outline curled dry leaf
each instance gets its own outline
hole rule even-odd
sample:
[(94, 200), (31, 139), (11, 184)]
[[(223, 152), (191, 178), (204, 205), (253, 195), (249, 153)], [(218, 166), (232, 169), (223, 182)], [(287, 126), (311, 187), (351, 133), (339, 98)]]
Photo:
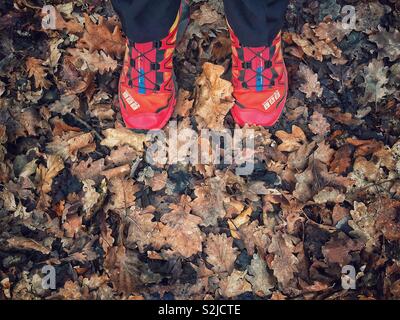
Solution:
[(307, 142), (307, 139), (303, 131), (299, 126), (293, 125), (292, 128), (292, 133), (288, 133), (284, 131), (280, 130), (275, 133), (277, 137), (281, 140), (282, 140), (282, 144), (279, 145), (278, 148), (279, 151), (288, 152), (292, 152), (298, 150), (302, 145), (303, 144)]
[(77, 69), (83, 72), (89, 71), (92, 72), (99, 72), (100, 74), (104, 74), (110, 72), (115, 71), (118, 65), (116, 60), (115, 60), (106, 54), (102, 51), (97, 51), (91, 52), (86, 49), (81, 50), (76, 48), (69, 48), (68, 52), (71, 56), (71, 61)]
[(108, 146), (106, 147), (112, 148), (118, 146), (128, 145), (135, 149), (136, 151), (140, 152), (144, 152), (144, 144), (147, 140), (146, 135), (132, 132), (132, 131), (126, 128), (118, 128), (116, 129), (106, 129), (103, 133), (105, 139), (101, 141), (101, 145)]
[(78, 151), (92, 151), (95, 149), (94, 138), (92, 133), (86, 133), (76, 132), (72, 131), (72, 132), (65, 133), (62, 137), (56, 136), (51, 143), (47, 144), (47, 151), (52, 154), (56, 154), (65, 160), (71, 158), (73, 161), (77, 159), (77, 155)]

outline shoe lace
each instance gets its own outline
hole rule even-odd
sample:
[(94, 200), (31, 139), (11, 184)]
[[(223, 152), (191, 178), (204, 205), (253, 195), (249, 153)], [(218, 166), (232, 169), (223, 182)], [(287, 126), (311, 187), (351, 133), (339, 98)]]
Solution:
[[(153, 43), (153, 47), (146, 51), (141, 51), (132, 44), (129, 46), (130, 52), (130, 57), (132, 57), (132, 53), (138, 54), (135, 59), (131, 58), (130, 65), (132, 70), (136, 71), (137, 76), (132, 78), (132, 72), (128, 72), (129, 78), (129, 83), (130, 87), (139, 89), (140, 90), (145, 90), (158, 91), (161, 87), (161, 83), (154, 82), (149, 76), (155, 72), (157, 73), (160, 66), (157, 62), (150, 59), (149, 56), (151, 54), (155, 51), (156, 58), (160, 52), (161, 42), (158, 41)], [(150, 64), (151, 68), (147, 71), (143, 71), (143, 69), (137, 69), (136, 61), (141, 59), (147, 60)], [(149, 87), (139, 84), (141, 83), (140, 79), (145, 80), (144, 82), (153, 85), (153, 87)], [(171, 70), (173, 68), (165, 67), (166, 70)], [(169, 92), (168, 88), (165, 89)], [(157, 75), (155, 78), (157, 79)], [(138, 83), (137, 85), (134, 83)]]
[[(275, 82), (281, 75), (278, 74), (273, 66), (274, 64), (274, 57), (270, 54), (273, 50), (270, 49), (273, 47), (266, 47), (260, 51), (255, 51), (255, 49), (250, 47), (246, 47), (242, 50), (248, 50), (253, 56), (250, 60), (242, 62), (242, 68), (255, 74), (248, 79), (242, 82), (243, 87), (248, 88), (262, 88), (275, 84)], [(254, 69), (253, 62), (256, 59), (260, 59), (262, 62), (262, 67), (260, 68)], [(256, 85), (249, 85), (250, 82), (256, 78), (260, 84)], [(270, 69), (272, 76), (270, 77), (267, 76), (266, 73)], [(275, 65), (281, 65), (284, 63), (275, 61)], [(268, 55), (271, 58), (264, 58)]]

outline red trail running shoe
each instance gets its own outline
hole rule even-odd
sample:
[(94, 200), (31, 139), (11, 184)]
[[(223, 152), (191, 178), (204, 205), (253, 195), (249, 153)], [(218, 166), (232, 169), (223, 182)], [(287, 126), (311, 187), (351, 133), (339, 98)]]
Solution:
[(173, 56), (176, 45), (178, 33), (180, 31), (180, 21), (188, 7), (184, 1), (179, 13), (167, 37), (159, 41), (144, 43), (137, 43), (127, 42), (127, 48), (122, 71), (119, 83), (119, 102), (122, 116), (127, 127), (133, 129), (151, 130), (160, 129), (164, 127), (172, 115), (176, 101), (176, 93), (173, 69)]
[(263, 126), (273, 126), (278, 120), (283, 110), (287, 98), (288, 82), (287, 71), (284, 62), (281, 44), (281, 34), (279, 33), (270, 47), (243, 47), (230, 27), (233, 54), (232, 79), (234, 90), (233, 94), (236, 102), (231, 112), (236, 122), (241, 126), (247, 124), (251, 124)]

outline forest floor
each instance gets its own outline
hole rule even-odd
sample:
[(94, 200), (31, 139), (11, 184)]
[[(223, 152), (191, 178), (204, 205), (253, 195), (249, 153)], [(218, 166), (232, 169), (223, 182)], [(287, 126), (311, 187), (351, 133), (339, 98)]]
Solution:
[[(255, 132), (254, 171), (245, 177), (235, 174), (236, 164), (224, 165), (178, 163), (174, 164), (148, 163), (146, 153), (153, 144), (145, 133), (125, 129), (119, 112), (117, 91), (125, 41), (110, 1), (49, 1), (55, 7), (56, 25), (52, 30), (42, 28), (42, 2), (37, 0), (18, 0), (0, 2), (0, 299), (365, 299), (400, 299), (400, 45), (400, 6), (397, 0), (368, 1), (314, 0), (290, 1), (283, 35), (285, 56), (290, 80), (290, 92), (284, 116), (274, 128), (246, 127)], [(191, 0), (191, 23), (175, 55), (175, 67), (180, 88), (178, 105), (173, 117), (179, 130), (234, 129), (235, 125), (229, 111), (232, 99), (225, 94), (230, 92), (231, 48), (221, 1)], [(345, 5), (354, 5), (356, 22), (350, 29), (343, 27), (349, 22), (342, 10)], [(56, 282), (53, 288), (42, 287), (42, 278), (53, 269)], [(171, 125), (163, 131), (171, 133)]]

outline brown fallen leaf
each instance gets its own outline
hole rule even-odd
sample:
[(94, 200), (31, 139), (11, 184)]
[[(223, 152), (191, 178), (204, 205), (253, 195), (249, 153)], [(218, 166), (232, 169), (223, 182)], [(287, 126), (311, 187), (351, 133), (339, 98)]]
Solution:
[(184, 203), (187, 201), (186, 196), (182, 196), (181, 201), (184, 205), (175, 205), (173, 204), (169, 207), (173, 210), (161, 217), (161, 222), (166, 225), (162, 228), (160, 236), (165, 239), (165, 243), (170, 246), (172, 250), (182, 256), (187, 258), (201, 251), (202, 247), (203, 235), (199, 227), (202, 221), (202, 219), (190, 213), (191, 209)]
[(87, 151), (94, 151), (95, 149), (94, 137), (92, 133), (85, 133), (72, 131), (70, 132), (64, 133), (61, 137), (59, 136), (54, 137), (53, 141), (47, 144), (46, 148), (49, 153), (57, 155), (66, 160), (70, 158), (74, 161), (77, 159), (77, 155), (78, 151), (84, 152)]
[(310, 118), (311, 122), (308, 126), (312, 132), (313, 133), (322, 137), (323, 137), (329, 134), (330, 130), (330, 125), (327, 120), (327, 119), (323, 117), (323, 115), (316, 111), (315, 110), (313, 114)]
[(42, 88), (47, 89), (50, 87), (51, 83), (50, 81), (46, 79), (47, 73), (47, 68), (43, 65), (44, 61), (37, 59), (33, 57), (28, 57), (27, 61), (26, 62), (26, 66), (28, 73), (28, 77), (34, 77), (35, 82), (35, 86), (40, 89)]
[(40, 252), (46, 255), (50, 253), (51, 251), (50, 249), (32, 239), (21, 237), (19, 237), (15, 236), (7, 240), (8, 246), (9, 246), (14, 249), (25, 250), (32, 250)]
[[(116, 60), (115, 60), (106, 54), (102, 51), (97, 51), (91, 52), (86, 49), (69, 48), (67, 52), (71, 55), (71, 61), (77, 69), (83, 72), (98, 72), (102, 74), (109, 72), (115, 71), (118, 65)], [(85, 87), (86, 83), (81, 84)]]
[(205, 252), (207, 255), (207, 262), (213, 265), (213, 271), (216, 273), (223, 273), (225, 272), (229, 274), (234, 270), (234, 264), (238, 254), (237, 249), (233, 247), (233, 238), (229, 238), (224, 234), (212, 234), (207, 237)]
[(36, 173), (38, 184), (39, 195), (40, 194), (37, 206), (38, 208), (43, 209), (49, 206), (51, 199), (48, 194), (51, 190), (52, 182), (53, 184), (53, 179), (57, 176), (60, 171), (64, 169), (64, 162), (59, 156), (55, 155), (49, 155), (47, 158), (47, 163), (46, 167), (42, 165), (39, 166)]
[(283, 143), (278, 146), (278, 150), (284, 152), (292, 152), (298, 150), (302, 145), (303, 144), (307, 142), (307, 139), (303, 131), (300, 127), (293, 125), (292, 128), (292, 133), (288, 133), (284, 131), (280, 130), (275, 133), (275, 134), (282, 142)]
[(140, 288), (141, 283), (139, 273), (140, 275), (139, 264), (140, 266), (139, 259), (135, 253), (131, 250), (126, 249), (123, 245), (110, 248), (104, 262), (105, 269), (109, 275), (112, 283), (115, 290), (122, 293), (126, 296), (134, 293), (136, 289)]
[(287, 286), (292, 279), (294, 278), (294, 274), (299, 271), (297, 265), (299, 261), (293, 253), (294, 249), (294, 240), (289, 236), (280, 232), (277, 233), (272, 236), (272, 241), (268, 249), (270, 253), (274, 254), (274, 257), (271, 263), (271, 267), (273, 270), (274, 275), (282, 285)]
[(126, 41), (123, 36), (119, 26), (114, 26), (114, 28), (111, 32), (109, 27), (105, 18), (100, 16), (97, 24), (93, 22), (89, 16), (86, 14), (84, 15), (85, 25), (85, 30), (83, 36), (79, 40), (77, 44), (77, 48), (82, 48), (87, 49), (91, 52), (102, 50), (109, 55), (118, 57), (122, 57), (125, 51), (125, 43)]
[(351, 253), (353, 252), (360, 251), (364, 247), (364, 243), (361, 241), (354, 240), (350, 238), (343, 233), (339, 233), (339, 234), (332, 238), (322, 247), (322, 251), (328, 263), (333, 264), (331, 263), (336, 263), (342, 266), (350, 264), (352, 260)]
[(150, 206), (142, 210), (137, 208), (131, 208), (129, 215), (128, 224), (129, 222), (129, 228), (127, 240), (130, 244), (137, 246), (139, 248), (140, 252), (144, 252), (144, 248), (151, 245), (157, 237), (159, 230), (157, 222), (151, 221), (154, 219), (155, 207)]
[(196, 83), (198, 88), (194, 108), (194, 113), (199, 123), (202, 127), (220, 131), (224, 130), (223, 123), (226, 115), (233, 106), (234, 102), (232, 95), (233, 89), (231, 82), (220, 78), (225, 70), (222, 66), (205, 63), (203, 66), (203, 74), (198, 78)]
[(352, 151), (351, 147), (347, 144), (339, 148), (339, 150), (335, 153), (334, 158), (330, 165), (330, 171), (335, 172), (333, 173), (341, 174), (345, 173), (350, 166), (352, 162), (352, 161), (351, 157)]
[(148, 185), (149, 185), (151, 189), (155, 192), (159, 191), (165, 188), (168, 179), (168, 175), (166, 171), (159, 173), (155, 173), (153, 177), (150, 180)]
[(246, 271), (242, 272), (237, 270), (234, 270), (231, 275), (222, 279), (219, 284), (220, 288), (220, 292), (223, 297), (228, 298), (233, 298), (247, 292), (251, 292), (252, 290), (251, 284), (245, 279)]
[(139, 152), (144, 152), (144, 144), (147, 140), (146, 135), (132, 132), (132, 131), (126, 128), (121, 127), (116, 129), (107, 129), (102, 132), (105, 137), (105, 139), (101, 141), (101, 144), (110, 148), (113, 148), (117, 146), (129, 145), (134, 149)]
[(131, 179), (126, 179), (122, 177), (115, 177), (110, 180), (110, 184), (109, 189), (112, 195), (109, 203), (106, 208), (110, 210), (114, 211), (120, 214), (124, 215), (129, 208), (135, 205), (135, 201), (136, 199), (135, 195), (140, 189), (138, 185)]
[(299, 89), (301, 92), (305, 93), (307, 98), (312, 98), (315, 94), (317, 97), (321, 97), (323, 92), (323, 88), (321, 88), (320, 83), (318, 80), (318, 74), (314, 73), (309, 67), (302, 63), (300, 66), (299, 73), (299, 77), (306, 82), (302, 84)]
[(246, 279), (251, 283), (254, 294), (259, 295), (257, 296), (263, 297), (267, 296), (271, 293), (270, 289), (272, 289), (275, 285), (275, 280), (272, 276), (268, 271), (265, 261), (260, 258), (257, 254), (254, 254), (250, 265), (248, 269), (248, 275), (246, 275)]
[(196, 196), (196, 198), (191, 204), (192, 209), (194, 214), (202, 218), (202, 225), (207, 226), (213, 225), (217, 225), (219, 219), (225, 217), (226, 213), (224, 206), (224, 200), (226, 196), (225, 187), (226, 189), (225, 183), (222, 179), (218, 177), (214, 177), (207, 180), (206, 184), (202, 186), (196, 187), (194, 192)]

